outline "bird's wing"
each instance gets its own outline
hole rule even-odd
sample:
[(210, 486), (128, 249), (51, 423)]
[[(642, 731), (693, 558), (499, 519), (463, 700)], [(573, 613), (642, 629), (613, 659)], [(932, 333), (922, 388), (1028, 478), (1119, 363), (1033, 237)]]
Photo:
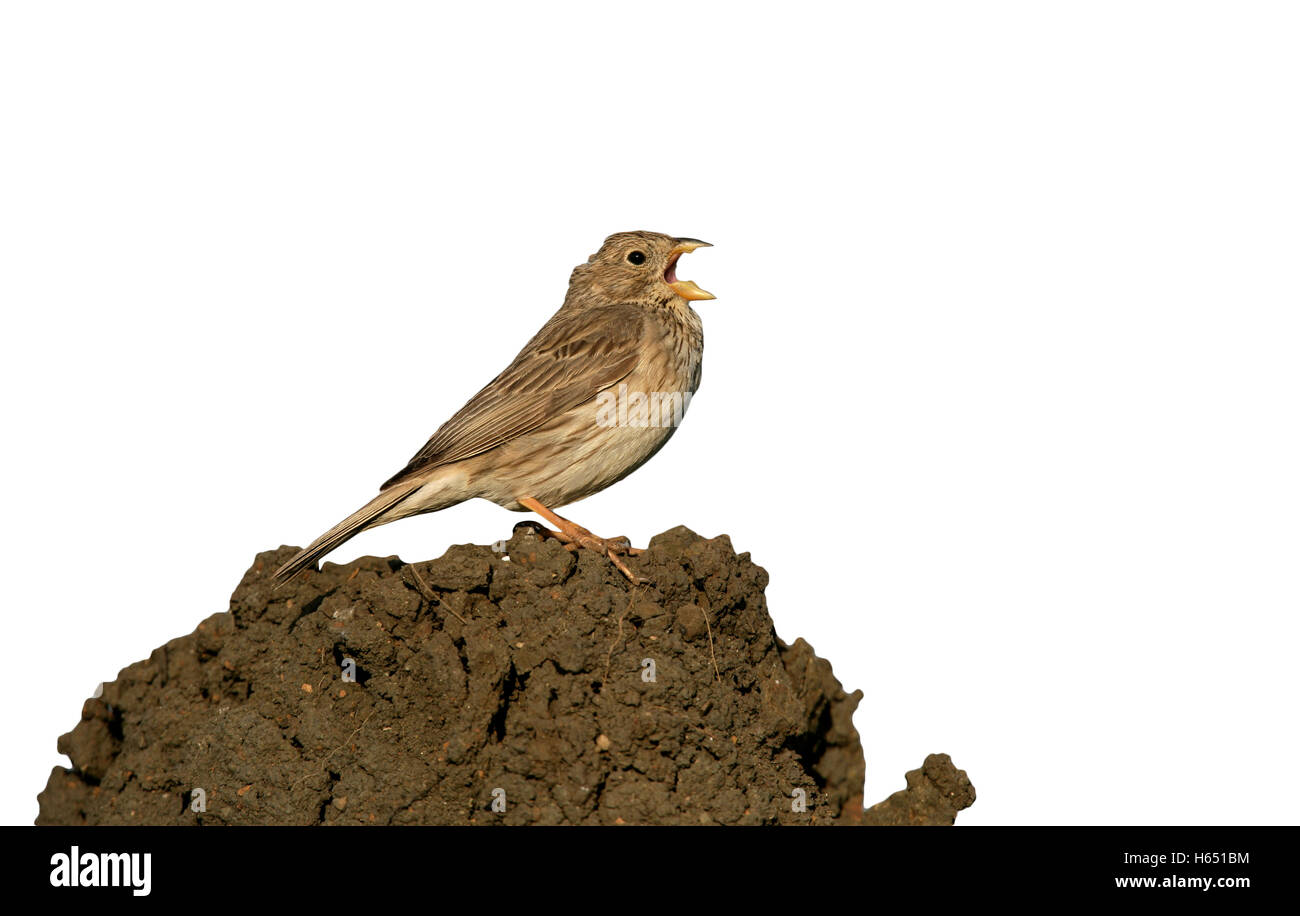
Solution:
[(644, 310), (631, 303), (560, 311), (530, 341), (507, 368), (440, 427), (402, 471), (383, 484), (382, 491), (425, 470), (478, 455), (533, 430), (590, 399), (628, 375), (640, 359), (644, 329)]

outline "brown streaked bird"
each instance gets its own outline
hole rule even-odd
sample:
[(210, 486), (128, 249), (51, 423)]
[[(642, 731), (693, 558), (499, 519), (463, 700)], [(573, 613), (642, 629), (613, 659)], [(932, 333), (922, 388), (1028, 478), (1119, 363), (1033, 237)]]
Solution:
[[(709, 244), (698, 240), (640, 231), (612, 234), (594, 255), (573, 270), (564, 303), (507, 367), (432, 435), (407, 466), (383, 485), (378, 496), (315, 540), (274, 573), (279, 582), (285, 581), (364, 530), (417, 514), (441, 510), (473, 498), (485, 498), (513, 511), (534, 511), (556, 528), (542, 530), (574, 549), (589, 549), (606, 556), (629, 580), (640, 582), (621, 557), (638, 553), (625, 538), (604, 539), (555, 513), (555, 509), (588, 497), (627, 476), (651, 458), (676, 430), (675, 422), (662, 423), (649, 416), (644, 400), (652, 395), (680, 395), (682, 412), (700, 383), (703, 341), (702, 324), (689, 302), (715, 298), (691, 281), (676, 279), (679, 256)], [(639, 404), (629, 423), (627, 403)]]

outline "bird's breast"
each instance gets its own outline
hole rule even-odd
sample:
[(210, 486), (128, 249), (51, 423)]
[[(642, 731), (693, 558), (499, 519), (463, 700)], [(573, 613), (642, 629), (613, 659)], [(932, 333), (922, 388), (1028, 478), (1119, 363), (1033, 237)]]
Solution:
[(660, 386), (658, 390), (676, 390), (693, 393), (698, 389), (701, 373), (703, 342), (702, 321), (685, 301), (656, 312), (657, 339), (653, 334), (647, 342), (645, 356), (638, 368), (646, 383)]

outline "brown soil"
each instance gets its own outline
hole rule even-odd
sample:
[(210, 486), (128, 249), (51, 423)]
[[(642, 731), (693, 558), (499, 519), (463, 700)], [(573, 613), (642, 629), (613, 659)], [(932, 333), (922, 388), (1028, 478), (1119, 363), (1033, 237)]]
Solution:
[(682, 527), (659, 535), (633, 564), (655, 584), (633, 588), (594, 554), (576, 555), (520, 525), (502, 557), (486, 546), (457, 546), (435, 561), (412, 564), (370, 557), (304, 574), (274, 592), (269, 574), (297, 548), (261, 553), (232, 596), (231, 606), (127, 669), (84, 706), (81, 722), (57, 743), (74, 768), (55, 767), (40, 800), (39, 824), (680, 824), (949, 823), (975, 798), (969, 782), (942, 754), (907, 776), (909, 788), (863, 811), (864, 757), (851, 717), (862, 693), (846, 694), (826, 663), (801, 639), (788, 646), (777, 638), (764, 601), (767, 573), (722, 537), (707, 540)]

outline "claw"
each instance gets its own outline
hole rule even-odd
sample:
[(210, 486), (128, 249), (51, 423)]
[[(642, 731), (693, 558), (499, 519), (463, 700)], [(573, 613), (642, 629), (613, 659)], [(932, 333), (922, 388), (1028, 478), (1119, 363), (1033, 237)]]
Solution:
[(605, 556), (633, 585), (649, 584), (651, 580), (637, 575), (631, 571), (620, 556), (637, 556), (642, 550), (632, 547), (630, 539), (625, 536), (606, 539), (598, 537), (587, 529), (559, 516), (531, 497), (520, 497), (517, 501), (557, 526), (558, 530), (548, 529), (535, 522), (522, 522), (515, 526), (516, 530), (523, 525), (528, 525), (544, 536), (554, 537), (562, 541), (569, 550), (587, 549)]

